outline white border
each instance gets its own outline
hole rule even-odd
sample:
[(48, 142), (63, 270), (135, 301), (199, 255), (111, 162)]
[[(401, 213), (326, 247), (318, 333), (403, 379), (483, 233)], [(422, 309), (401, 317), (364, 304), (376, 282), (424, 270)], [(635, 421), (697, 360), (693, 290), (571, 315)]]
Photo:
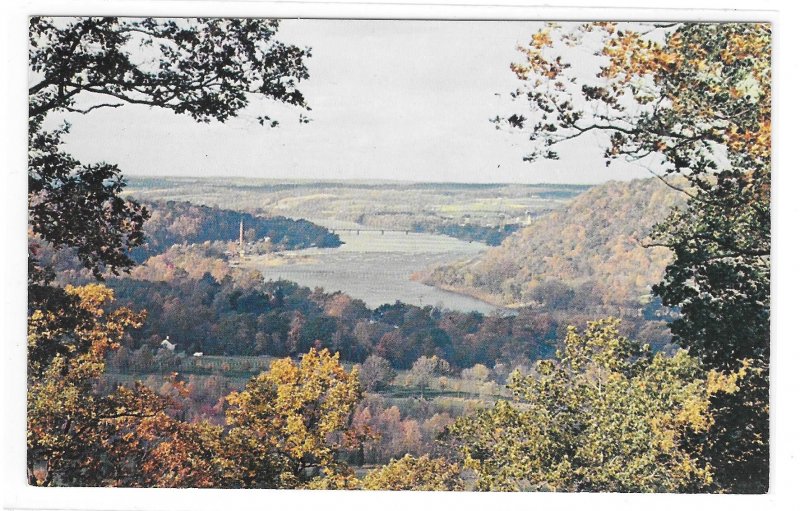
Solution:
[[(200, 510), (266, 508), (279, 507), (341, 509), (380, 508), (401, 509), (410, 508), (525, 509), (533, 505), (549, 509), (673, 509), (677, 508), (780, 509), (796, 507), (798, 481), (797, 376), (800, 362), (792, 298), (800, 286), (794, 258), (798, 248), (794, 219), (800, 219), (798, 172), (790, 163), (788, 149), (797, 145), (793, 126), (798, 117), (796, 91), (800, 79), (795, 51), (799, 49), (797, 7), (781, 7), (778, 2), (749, 2), (738, 0), (671, 0), (667, 6), (656, 0), (616, 1), (611, 8), (602, 0), (581, 0), (582, 8), (527, 6), (520, 0), (499, 0), (489, 7), (473, 0), (440, 0), (434, 5), (410, 1), (322, 2), (119, 1), (13, 0), (2, 5), (2, 82), (4, 110), (1, 141), (6, 164), (2, 172), (3, 216), (2, 314), (3, 403), (4, 453), (2, 458), (5, 509), (138, 509)], [(25, 431), (25, 379), (26, 205), (27, 53), (27, 16), (34, 14), (74, 15), (257, 16), (292, 18), (389, 18), (594, 20), (601, 19), (740, 21), (771, 21), (774, 25), (774, 159), (773, 196), (774, 240), (772, 388), (772, 487), (767, 496), (719, 496), (579, 494), (526, 494), (329, 492), (250, 490), (211, 490), (31, 488), (24, 484)], [(753, 11), (756, 6), (780, 11)]]

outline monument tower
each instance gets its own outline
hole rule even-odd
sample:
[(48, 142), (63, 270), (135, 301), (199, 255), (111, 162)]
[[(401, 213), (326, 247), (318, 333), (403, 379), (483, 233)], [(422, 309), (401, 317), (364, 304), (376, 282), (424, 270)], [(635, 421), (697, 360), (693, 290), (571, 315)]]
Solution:
[(243, 257), (245, 252), (244, 244), (244, 240), (243, 233), (244, 235), (243, 224), (243, 217), (240, 218), (239, 240), (239, 255)]

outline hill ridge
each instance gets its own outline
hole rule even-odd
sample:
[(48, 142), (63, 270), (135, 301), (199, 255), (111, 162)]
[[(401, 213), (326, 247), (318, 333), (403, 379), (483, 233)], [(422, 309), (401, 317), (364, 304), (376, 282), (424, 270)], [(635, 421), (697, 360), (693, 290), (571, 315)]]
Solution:
[(541, 305), (550, 308), (589, 308), (593, 305), (626, 306), (643, 302), (651, 286), (659, 280), (671, 256), (669, 250), (660, 247), (646, 248), (640, 243), (648, 236), (653, 225), (666, 218), (671, 209), (684, 203), (683, 195), (655, 178), (624, 182), (614, 181), (596, 186), (577, 196), (565, 207), (550, 212), (534, 220), (532, 224), (507, 237), (501, 244), (472, 259), (435, 268), (421, 279), (425, 283), (505, 306)]

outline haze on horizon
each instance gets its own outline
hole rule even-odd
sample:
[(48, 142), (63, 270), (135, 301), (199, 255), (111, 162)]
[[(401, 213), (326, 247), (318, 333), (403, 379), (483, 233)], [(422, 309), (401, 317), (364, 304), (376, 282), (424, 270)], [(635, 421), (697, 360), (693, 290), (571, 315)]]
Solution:
[[(527, 163), (521, 160), (528, 150), (526, 133), (497, 130), (488, 119), (515, 111), (508, 94), (520, 84), (508, 66), (521, 58), (516, 46), (525, 45), (542, 22), (365, 20), (283, 20), (277, 39), (312, 49), (312, 56), (307, 62), (311, 78), (300, 85), (312, 110), (306, 113), (312, 120), (307, 124), (298, 123), (299, 110), (257, 100), (237, 117), (223, 124), (216, 122), (205, 124), (162, 110), (135, 105), (93, 111), (89, 115), (69, 114), (55, 116), (47, 121), (55, 125), (67, 119), (72, 129), (66, 137), (66, 150), (82, 161), (116, 163), (129, 177), (233, 177), (267, 179), (346, 180), (378, 180), (427, 182), (512, 183), (555, 183), (588, 184), (645, 177), (651, 175), (645, 167), (616, 161), (606, 168), (599, 143), (587, 138), (560, 149), (562, 160)], [(260, 126), (255, 117), (265, 112), (282, 123), (276, 129)]]
[[(225, 175), (206, 174), (202, 175), (137, 174), (126, 173), (124, 177), (144, 180), (162, 178), (166, 180), (183, 181), (188, 182), (200, 180), (216, 180), (235, 183), (240, 181), (250, 183), (276, 183), (284, 184), (289, 183), (310, 184), (317, 183), (322, 184), (373, 185), (381, 184), (390, 185), (458, 185), (495, 186), (535, 186), (539, 185), (550, 186), (591, 186), (595, 183), (576, 183), (532, 181), (492, 181), (438, 180), (368, 177), (341, 178), (331, 177), (270, 177), (235, 175), (231, 174)], [(622, 180), (609, 179), (603, 182)], [(634, 177), (626, 180), (638, 179)]]

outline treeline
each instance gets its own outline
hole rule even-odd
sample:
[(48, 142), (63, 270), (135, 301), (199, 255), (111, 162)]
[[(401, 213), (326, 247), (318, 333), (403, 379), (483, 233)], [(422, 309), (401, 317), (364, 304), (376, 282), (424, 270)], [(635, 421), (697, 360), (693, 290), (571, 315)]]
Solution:
[(501, 226), (488, 227), (472, 224), (455, 224), (443, 222), (443, 223), (434, 225), (428, 228), (431, 232), (448, 236), (465, 241), (471, 242), (475, 241), (484, 243), (491, 246), (499, 246), (503, 240), (513, 233), (518, 231), (522, 227), (518, 224), (509, 224)]
[(623, 183), (612, 182), (590, 189), (571, 202), (568, 207), (546, 214), (510, 236), (499, 246), (469, 261), (437, 268), (425, 279), (426, 283), (461, 292), (504, 305), (532, 304), (551, 309), (577, 309), (618, 315), (620, 307), (637, 309), (649, 299), (650, 287), (658, 281), (672, 256), (668, 249), (660, 247), (647, 248), (644, 244), (653, 225), (667, 217), (672, 208), (682, 204), (684, 196), (654, 178)]
[(493, 225), (502, 221), (498, 218), (493, 218), (489, 225), (479, 225), (475, 223), (460, 223), (452, 218), (436, 216), (419, 212), (386, 212), (380, 211), (365, 215), (359, 215), (351, 220), (355, 222), (376, 229), (406, 229), (412, 232), (438, 234), (469, 242), (480, 242), (492, 246), (499, 246), (503, 240), (521, 228), (520, 224), (514, 223), (499, 225)]
[(247, 242), (263, 241), (268, 238), (271, 245), (277, 249), (298, 249), (312, 247), (336, 247), (342, 244), (339, 237), (325, 228), (303, 219), (297, 220), (280, 216), (263, 217), (237, 211), (199, 205), (188, 202), (166, 201), (142, 202), (150, 213), (150, 217), (144, 224), (145, 235), (147, 240), (145, 246), (134, 248), (130, 253), (131, 257), (138, 262), (142, 262), (150, 256), (160, 253), (175, 244), (190, 244), (211, 241), (228, 241), (239, 240), (240, 220), (244, 225), (244, 237)]

